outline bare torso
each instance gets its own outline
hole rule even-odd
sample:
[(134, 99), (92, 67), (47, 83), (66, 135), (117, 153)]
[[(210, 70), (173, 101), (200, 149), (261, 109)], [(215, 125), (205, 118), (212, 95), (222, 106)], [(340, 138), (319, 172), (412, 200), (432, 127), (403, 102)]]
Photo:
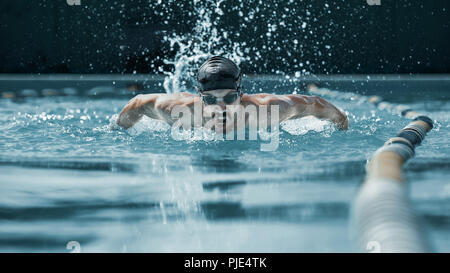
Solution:
[[(227, 112), (226, 107), (231, 106), (220, 104), (214, 106), (204, 105), (200, 96), (185, 92), (173, 94), (155, 94), (139, 95), (132, 99), (124, 108), (121, 113), (117, 122), (119, 126), (126, 128), (133, 126), (143, 115), (156, 119), (163, 120), (170, 124), (174, 124), (181, 117), (176, 113), (180, 109), (187, 111), (192, 115), (201, 115), (201, 126), (203, 126), (213, 119), (218, 117), (216, 113)], [(277, 122), (281, 122), (285, 120), (299, 118), (311, 115), (321, 119), (326, 119), (332, 121), (340, 129), (348, 129), (348, 120), (345, 114), (330, 103), (320, 97), (291, 94), (285, 95), (276, 95), (264, 93), (259, 94), (243, 94), (239, 102), (233, 106), (259, 111), (263, 108), (267, 109), (268, 125), (272, 122), (274, 111), (275, 108), (278, 113)], [(255, 119), (249, 114), (245, 115), (245, 126), (248, 126)], [(196, 125), (193, 118), (190, 125)]]

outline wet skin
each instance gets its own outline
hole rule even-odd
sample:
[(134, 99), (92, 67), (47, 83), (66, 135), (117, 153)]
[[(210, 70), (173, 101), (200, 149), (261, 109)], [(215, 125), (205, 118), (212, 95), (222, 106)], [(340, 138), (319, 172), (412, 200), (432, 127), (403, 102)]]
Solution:
[[(235, 129), (235, 124), (227, 121), (232, 120), (233, 111), (239, 114), (245, 107), (250, 106), (258, 109), (262, 106), (266, 106), (268, 110), (268, 124), (270, 124), (271, 110), (271, 106), (278, 106), (279, 112), (279, 122), (291, 119), (295, 119), (307, 116), (312, 116), (333, 122), (340, 130), (348, 130), (348, 119), (345, 113), (341, 111), (333, 105), (322, 98), (315, 96), (310, 96), (293, 94), (283, 95), (276, 95), (264, 93), (248, 95), (249, 94), (241, 94), (234, 102), (227, 104), (221, 101), (211, 105), (204, 103), (200, 95), (183, 92), (182, 93), (170, 94), (161, 93), (155, 94), (138, 95), (129, 101), (127, 105), (122, 110), (117, 121), (118, 125), (124, 128), (130, 128), (144, 116), (164, 121), (170, 124), (174, 124), (179, 119), (179, 115), (172, 115), (172, 111), (182, 107), (188, 111), (193, 115), (200, 113), (201, 117), (195, 121), (195, 118), (188, 122), (191, 124), (184, 124), (184, 126), (203, 126), (215, 129), (219, 129), (225, 132)], [(214, 96), (220, 99), (237, 91), (230, 89), (222, 90), (204, 91), (202, 95)], [(249, 120), (249, 115), (246, 115), (244, 127), (255, 120)]]

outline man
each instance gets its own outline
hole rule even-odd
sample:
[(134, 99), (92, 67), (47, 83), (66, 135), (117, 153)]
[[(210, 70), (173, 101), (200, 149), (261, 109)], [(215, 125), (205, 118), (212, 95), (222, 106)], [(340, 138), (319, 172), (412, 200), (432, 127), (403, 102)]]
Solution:
[(332, 121), (339, 129), (348, 130), (348, 121), (347, 116), (333, 105), (320, 97), (293, 94), (283, 95), (277, 95), (264, 93), (250, 95), (244, 94), (240, 87), (241, 73), (237, 65), (229, 59), (215, 55), (209, 59), (199, 68), (197, 78), (199, 84), (197, 88), (199, 95), (184, 92), (173, 94), (149, 94), (136, 96), (123, 108), (117, 120), (117, 124), (124, 128), (130, 128), (144, 116), (165, 121), (170, 124), (178, 123), (186, 113), (179, 115), (181, 107), (194, 115), (193, 119), (183, 119), (183, 127), (200, 126), (207, 127), (213, 130), (227, 132), (234, 130), (236, 125), (247, 126), (256, 122), (257, 117), (244, 114), (244, 121), (235, 125), (235, 113), (239, 114), (250, 108), (267, 108), (266, 124), (270, 124), (275, 108), (278, 112), (276, 116), (277, 123), (290, 119), (294, 119), (312, 115), (320, 119), (326, 119)]

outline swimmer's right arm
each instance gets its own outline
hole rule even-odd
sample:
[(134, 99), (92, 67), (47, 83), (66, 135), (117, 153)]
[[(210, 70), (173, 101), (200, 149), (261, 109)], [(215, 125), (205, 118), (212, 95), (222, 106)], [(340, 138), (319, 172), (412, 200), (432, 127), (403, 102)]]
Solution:
[(154, 106), (156, 101), (158, 97), (165, 94), (150, 94), (142, 95), (143, 94), (135, 96), (133, 99), (132, 98), (120, 113), (116, 124), (126, 129), (131, 127), (135, 124), (145, 115), (156, 118), (156, 111), (153, 111), (155, 107)]
[(191, 107), (196, 98), (194, 95), (187, 93), (165, 94), (167, 93), (158, 93), (156, 94), (152, 94), (138, 95), (129, 101), (127, 105), (122, 110), (117, 120), (117, 125), (127, 129), (131, 127), (139, 121), (144, 115), (154, 119), (162, 120), (170, 124), (176, 121), (171, 117), (171, 112), (174, 107), (178, 105), (183, 105)]

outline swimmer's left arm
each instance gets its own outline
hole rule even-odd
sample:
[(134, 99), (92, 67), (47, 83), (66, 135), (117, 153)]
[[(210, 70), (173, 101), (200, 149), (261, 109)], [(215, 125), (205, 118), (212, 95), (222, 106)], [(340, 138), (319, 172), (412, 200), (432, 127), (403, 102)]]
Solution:
[(310, 96), (302, 95), (293, 94), (287, 95), (278, 96), (280, 101), (280, 118), (283, 120), (299, 118), (304, 117), (310, 115), (314, 116), (320, 119), (324, 119), (332, 121), (339, 129), (344, 130), (348, 130), (348, 119), (345, 113), (341, 111), (335, 106), (324, 99), (316, 96)]

